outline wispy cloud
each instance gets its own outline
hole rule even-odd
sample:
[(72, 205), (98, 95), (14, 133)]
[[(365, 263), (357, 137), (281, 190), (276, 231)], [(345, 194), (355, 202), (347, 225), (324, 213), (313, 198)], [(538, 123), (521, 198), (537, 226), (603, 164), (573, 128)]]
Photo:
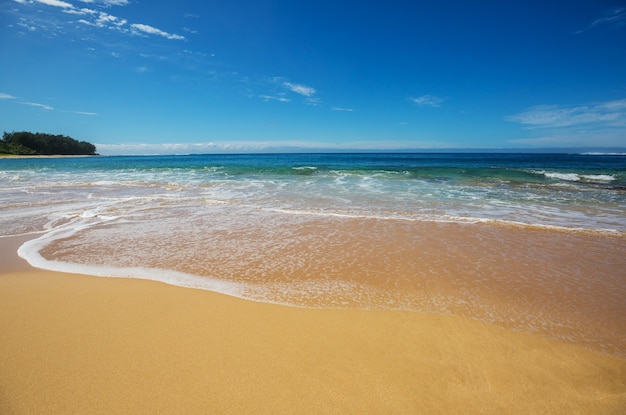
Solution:
[(106, 6), (124, 6), (129, 4), (129, 0), (78, 0), (84, 3), (93, 4), (102, 4)]
[(295, 93), (309, 97), (313, 96), (316, 92), (317, 91), (313, 88), (305, 85), (298, 84), (294, 84), (290, 82), (284, 82), (283, 85), (284, 86), (288, 89)]
[(305, 103), (311, 105), (316, 106), (321, 104), (321, 100), (317, 95), (316, 97), (317, 92), (315, 88), (305, 85), (301, 84), (297, 84), (289, 82), (283, 82), (282, 86), (288, 90), (294, 93), (301, 95), (305, 97)]
[[(291, 93), (304, 97), (304, 103), (309, 105), (316, 106), (320, 105), (322, 101), (317, 95), (317, 90), (311, 86), (289, 82), (285, 77), (276, 76), (264, 79), (260, 82), (250, 81), (247, 77), (245, 82), (248, 86), (245, 94), (251, 98), (255, 97), (260, 98), (265, 102), (269, 101), (292, 102)], [(252, 90), (258, 88), (262, 88), (269, 92), (258, 94)]]
[(284, 93), (279, 93), (276, 95), (259, 95), (260, 98), (265, 101), (273, 101), (286, 102), (290, 102), (291, 100), (290, 99), (286, 97)]
[(25, 105), (41, 108), (45, 110), (50, 111), (54, 110), (54, 107), (45, 104), (30, 102), (21, 101), (18, 103)]
[(176, 34), (171, 34), (154, 27), (148, 25), (142, 24), (131, 24), (131, 28), (136, 32), (137, 31), (148, 34), (161, 36), (171, 40), (184, 40), (185, 38), (184, 36)]
[(335, 107), (330, 108), (334, 111), (352, 112), (355, 110), (351, 108)]
[(85, 3), (100, 3), (105, 5), (106, 6), (125, 6), (129, 4), (129, 0), (79, 0)]
[[(29, 106), (41, 109), (48, 111), (52, 111), (56, 109), (49, 105), (35, 102), (27, 101), (23, 100), (8, 93), (0, 92), (0, 100), (9, 100), (14, 103), (17, 104)], [(74, 111), (60, 110), (60, 112), (77, 114), (82, 115), (94, 116), (98, 115), (97, 113), (85, 111)]]
[(431, 95), (423, 95), (419, 97), (415, 97), (409, 98), (413, 103), (419, 106), (441, 107), (441, 104), (447, 99)]
[(55, 109), (51, 106), (44, 104), (27, 101), (22, 100), (19, 98), (7, 93), (1, 92), (0, 93), (0, 100), (8, 100), (14, 103), (24, 105), (41, 108), (41, 109), (48, 110), (52, 110)]
[(92, 116), (96, 116), (98, 115), (97, 113), (81, 111), (65, 111), (68, 112), (80, 115)]
[(553, 105), (543, 105), (532, 107), (525, 111), (514, 115), (505, 117), (505, 120), (519, 123), (532, 128), (553, 128), (575, 126), (587, 124), (618, 127), (626, 127), (626, 99), (622, 99), (597, 103), (568, 107)]
[(603, 17), (599, 18), (595, 20), (585, 28), (576, 32), (578, 34), (582, 33), (591, 29), (604, 26), (614, 26), (620, 27), (626, 25), (626, 7), (616, 7), (608, 10)]
[(538, 147), (552, 147), (556, 148), (561, 147), (592, 147), (599, 148), (604, 147), (625, 148), (624, 141), (624, 131), (612, 130), (590, 131), (585, 130), (581, 131), (573, 131), (567, 130), (565, 131), (556, 131), (536, 136), (532, 136), (509, 140), (509, 142), (518, 145), (528, 145)]
[(531, 136), (510, 141), (515, 143), (545, 146), (611, 146), (624, 147), (626, 134), (626, 99), (621, 99), (574, 106), (542, 105), (532, 107), (520, 113), (505, 117), (506, 121), (518, 123), (525, 127)]

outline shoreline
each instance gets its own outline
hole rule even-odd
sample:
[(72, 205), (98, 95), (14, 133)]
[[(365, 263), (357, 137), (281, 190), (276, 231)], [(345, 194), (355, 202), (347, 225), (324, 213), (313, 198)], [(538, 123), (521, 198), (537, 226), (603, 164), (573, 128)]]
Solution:
[(36, 270), (16, 255), (17, 247), (30, 236), (0, 238), (3, 255), (0, 270), (0, 329), (4, 337), (0, 345), (0, 414), (207, 413), (582, 413), (617, 414), (626, 407), (626, 359), (620, 358), (451, 315), (429, 315), (405, 311), (304, 309), (244, 300), (208, 291), (177, 287), (154, 281), (97, 277)]
[[(161, 244), (151, 243), (152, 249), (169, 253), (155, 263), (142, 263), (144, 267), (134, 267), (131, 261), (122, 262), (127, 255), (137, 255), (138, 245), (120, 240), (115, 244), (89, 244), (89, 240), (65, 237), (54, 242), (46, 241), (41, 253), (29, 256), (24, 248), (19, 254), (36, 260), (36, 266), (58, 272), (155, 280), (183, 287), (204, 289), (255, 301), (309, 308), (349, 308), (401, 310), (430, 314), (452, 314), (510, 329), (530, 333), (624, 358), (626, 341), (623, 326), (625, 311), (623, 270), (626, 265), (621, 237), (561, 233), (496, 226), (421, 223), (416, 228), (380, 223), (368, 223), (365, 232), (361, 221), (310, 221), (300, 235), (313, 235), (305, 244), (288, 244), (273, 253), (274, 258), (307, 258), (314, 268), (305, 264), (294, 272), (288, 268), (267, 271), (263, 263), (242, 258), (239, 264), (231, 267), (238, 252), (235, 239), (227, 237), (198, 242), (197, 246), (217, 246), (191, 255), (188, 249), (169, 249), (189, 242), (177, 239), (174, 232)], [(251, 226), (249, 232), (236, 237), (250, 240), (271, 240), (265, 232)], [(334, 231), (342, 234), (341, 251), (327, 243)], [(387, 263), (375, 260), (376, 252), (384, 252)], [(93, 258), (93, 266), (85, 263), (84, 258)], [(52, 258), (60, 262), (48, 262), (43, 258)], [(391, 269), (394, 278), (387, 278)]]

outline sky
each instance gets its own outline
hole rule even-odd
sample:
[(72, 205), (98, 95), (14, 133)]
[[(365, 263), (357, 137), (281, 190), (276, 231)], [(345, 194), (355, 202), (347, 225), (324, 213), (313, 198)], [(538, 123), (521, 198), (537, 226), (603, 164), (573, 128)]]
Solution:
[(473, 149), (626, 148), (626, 1), (580, 0), (443, 1), (261, 0), (0, 0), (0, 130), (60, 134), (95, 143), (100, 154), (153, 154), (267, 151)]

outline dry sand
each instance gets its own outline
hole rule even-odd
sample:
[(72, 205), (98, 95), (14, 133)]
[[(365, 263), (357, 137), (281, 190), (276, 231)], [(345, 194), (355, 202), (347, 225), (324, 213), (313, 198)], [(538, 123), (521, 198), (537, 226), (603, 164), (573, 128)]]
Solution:
[(427, 315), (401, 311), (301, 309), (242, 300), (206, 291), (181, 288), (150, 281), (92, 277), (34, 270), (13, 255), (20, 240), (0, 237), (0, 414), (207, 414), (352, 413), (411, 414), (626, 414), (626, 360), (455, 316)]

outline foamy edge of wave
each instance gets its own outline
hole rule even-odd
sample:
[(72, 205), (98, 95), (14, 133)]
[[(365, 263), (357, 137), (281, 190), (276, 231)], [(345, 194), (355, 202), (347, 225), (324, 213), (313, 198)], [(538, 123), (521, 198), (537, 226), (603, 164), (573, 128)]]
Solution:
[(334, 212), (322, 212), (301, 210), (279, 209), (269, 209), (275, 212), (294, 215), (305, 215), (323, 217), (333, 217), (349, 219), (361, 219), (388, 220), (412, 222), (474, 224), (486, 224), (524, 228), (565, 232), (590, 233), (618, 236), (626, 233), (619, 230), (607, 228), (594, 228), (572, 227), (516, 221), (490, 218), (481, 218), (466, 216), (442, 215), (425, 215), (417, 217), (388, 216), (344, 213)]
[[(54, 260), (49, 260), (40, 255), (40, 251), (51, 242), (74, 235), (81, 230), (94, 226), (94, 224), (80, 224), (76, 226), (64, 226), (45, 233), (39, 237), (25, 242), (18, 249), (17, 253), (33, 267), (46, 270), (60, 272), (110, 278), (130, 278), (156, 281), (181, 287), (207, 290), (239, 298), (251, 299), (243, 295), (246, 289), (246, 285), (240, 283), (223, 281), (207, 277), (202, 277), (177, 271), (143, 267), (124, 267), (102, 266), (78, 264)], [(70, 225), (77, 223), (73, 221)]]
[(543, 170), (529, 170), (533, 174), (541, 175), (549, 179), (558, 180), (568, 181), (573, 182), (580, 182), (603, 183), (607, 183), (616, 180), (616, 177), (612, 175), (602, 174), (596, 174), (598, 175), (590, 174), (568, 173), (558, 172), (554, 172)]

